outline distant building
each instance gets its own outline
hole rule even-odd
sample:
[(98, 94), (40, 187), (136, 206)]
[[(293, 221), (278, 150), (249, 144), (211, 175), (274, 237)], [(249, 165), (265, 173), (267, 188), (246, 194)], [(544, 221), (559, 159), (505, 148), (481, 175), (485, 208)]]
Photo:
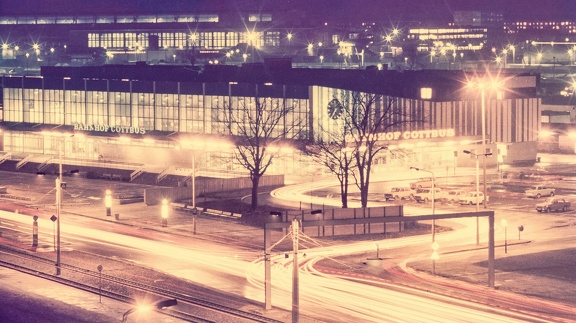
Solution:
[(482, 11), (454, 11), (454, 26), (473, 27), (479, 27), (500, 28), (504, 25), (504, 18), (503, 14), (498, 12)]

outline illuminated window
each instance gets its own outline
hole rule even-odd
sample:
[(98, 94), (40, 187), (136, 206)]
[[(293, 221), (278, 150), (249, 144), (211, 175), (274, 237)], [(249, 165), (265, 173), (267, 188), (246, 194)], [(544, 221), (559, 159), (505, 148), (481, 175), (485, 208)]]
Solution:
[(422, 88), (421, 87), (420, 92), (421, 99), (431, 99), (432, 97), (432, 88)]

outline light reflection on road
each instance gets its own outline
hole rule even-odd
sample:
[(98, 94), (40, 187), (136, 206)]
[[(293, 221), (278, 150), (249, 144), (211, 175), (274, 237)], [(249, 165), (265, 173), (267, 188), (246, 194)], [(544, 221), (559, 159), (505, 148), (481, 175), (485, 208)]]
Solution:
[[(376, 243), (383, 249), (412, 246), (417, 250), (423, 250), (431, 241), (430, 236), (415, 236), (396, 239), (352, 243), (339, 246), (318, 247), (305, 250), (307, 257), (300, 257), (300, 314), (332, 322), (348, 322), (353, 321), (378, 322), (522, 322), (505, 315), (505, 311), (497, 311), (467, 302), (438, 297), (427, 293), (386, 288), (386, 284), (363, 279), (322, 274), (313, 267), (321, 259), (361, 253), (373, 250)], [(241, 296), (264, 303), (264, 268), (261, 256), (256, 254), (250, 259), (235, 258), (236, 250), (229, 246), (196, 246), (192, 243), (185, 246), (180, 246), (168, 241), (156, 241), (149, 238), (130, 236), (67, 223), (61, 225), (63, 241), (68, 245), (74, 243), (97, 244), (107, 249), (123, 248), (133, 256), (131, 260), (204, 286)], [(292, 297), (292, 260), (282, 253), (272, 256), (272, 302), (274, 306), (290, 310)], [(443, 246), (464, 243), (470, 244), (476, 227), (470, 226), (472, 219), (452, 220), (461, 224), (460, 229), (435, 235), (438, 241)], [(30, 224), (30, 217), (1, 211), (0, 216), (16, 222)], [(44, 232), (51, 232), (53, 224), (48, 221), (41, 221), (38, 228)]]

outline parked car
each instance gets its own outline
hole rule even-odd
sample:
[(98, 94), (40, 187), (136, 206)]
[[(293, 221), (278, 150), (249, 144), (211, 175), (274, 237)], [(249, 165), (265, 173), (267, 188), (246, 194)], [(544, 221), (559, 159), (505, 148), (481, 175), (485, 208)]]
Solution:
[(392, 200), (409, 200), (413, 198), (415, 191), (408, 187), (393, 187), (389, 192), (384, 194), (386, 202), (387, 201)]
[(428, 177), (429, 178), (421, 178), (414, 182), (410, 183), (410, 188), (414, 190), (424, 188), (431, 188), (433, 183), (432, 178)]
[(430, 188), (422, 188), (417, 191), (414, 196), (414, 200), (419, 203), (424, 202), (428, 202), (433, 200), (438, 200), (441, 198), (442, 190), (439, 188), (435, 188), (434, 191)]
[[(483, 204), (484, 200), (484, 196), (483, 192), (472, 191), (461, 197), (460, 198), (458, 202), (461, 205), (470, 205)], [(486, 202), (490, 201), (489, 200), (489, 196), (486, 196)]]
[(453, 189), (451, 190), (442, 192), (440, 199), (451, 203), (458, 202), (460, 197), (466, 195), (468, 191), (461, 189)]
[(564, 198), (556, 197), (549, 197), (543, 202), (536, 204), (536, 210), (539, 212), (551, 212), (552, 210), (557, 211), (566, 211), (570, 208), (571, 204), (571, 202), (570, 202)]
[(505, 192), (507, 191), (507, 187), (505, 186), (503, 182), (490, 182), (492, 183), (488, 183), (487, 188), (488, 191), (493, 192)]
[(555, 195), (555, 189), (553, 188), (548, 187), (544, 185), (534, 185), (536, 186), (532, 186), (524, 192), (527, 197), (538, 198), (539, 198), (543, 196), (549, 196), (551, 197)]

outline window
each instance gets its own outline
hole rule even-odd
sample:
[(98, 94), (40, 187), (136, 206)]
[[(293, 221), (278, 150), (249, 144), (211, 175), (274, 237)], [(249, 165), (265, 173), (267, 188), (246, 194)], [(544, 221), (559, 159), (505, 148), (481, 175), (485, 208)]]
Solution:
[(108, 114), (108, 97), (107, 92), (103, 91), (90, 91), (86, 93), (86, 114), (87, 124), (92, 125), (109, 125)]
[(69, 90), (71, 91), (66, 91), (65, 96), (66, 114), (65, 118), (68, 125), (81, 124), (86, 124), (85, 98), (85, 92), (77, 90)]
[(110, 126), (124, 126), (128, 127), (131, 126), (130, 121), (131, 117), (130, 108), (130, 94), (125, 92), (110, 92)]
[(154, 101), (153, 94), (149, 93), (132, 93), (132, 104), (134, 112), (133, 118), (134, 120), (132, 127), (143, 128), (147, 130), (154, 130)]
[[(61, 125), (64, 124), (64, 108), (63, 104), (64, 100), (63, 90), (44, 90), (44, 111), (45, 118), (42, 123), (57, 124)], [(42, 120), (40, 115), (38, 118)]]
[(421, 99), (431, 99), (432, 97), (432, 88), (421, 88), (420, 91), (420, 95)]
[(156, 94), (156, 123), (155, 130), (164, 131), (178, 131), (178, 110), (179, 102), (177, 94)]

